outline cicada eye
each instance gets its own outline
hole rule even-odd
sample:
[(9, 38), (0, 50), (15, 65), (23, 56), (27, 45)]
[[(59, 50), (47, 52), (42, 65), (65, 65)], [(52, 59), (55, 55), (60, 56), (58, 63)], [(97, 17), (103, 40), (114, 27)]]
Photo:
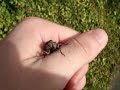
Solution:
[(58, 44), (57, 47), (61, 47), (62, 45), (63, 44)]

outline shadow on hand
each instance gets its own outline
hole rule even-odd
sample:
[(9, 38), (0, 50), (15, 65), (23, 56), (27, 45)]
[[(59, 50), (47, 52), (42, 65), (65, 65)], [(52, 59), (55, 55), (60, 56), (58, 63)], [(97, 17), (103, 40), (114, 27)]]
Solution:
[(19, 57), (19, 52), (14, 44), (11, 44), (13, 43), (6, 40), (5, 42), (5, 40), (0, 43), (0, 90), (62, 90), (66, 85), (68, 80), (66, 80), (68, 79), (62, 76), (56, 75), (52, 73), (44, 71), (40, 71), (38, 68), (38, 70), (30, 68), (31, 67), (23, 67), (22, 63), (21, 65), (20, 55)]

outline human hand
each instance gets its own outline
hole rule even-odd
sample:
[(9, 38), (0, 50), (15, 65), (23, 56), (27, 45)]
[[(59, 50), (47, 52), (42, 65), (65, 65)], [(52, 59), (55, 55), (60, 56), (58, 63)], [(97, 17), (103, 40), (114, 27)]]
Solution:
[[(0, 52), (2, 65), (1, 64), (0, 68), (6, 68), (4, 70), (0, 69), (1, 72), (2, 70), (2, 76), (1, 80), (4, 81), (3, 85), (1, 86), (2, 90), (63, 90), (61, 89), (68, 90), (81, 90), (84, 86), (86, 82), (85, 74), (87, 73), (88, 69), (88, 65), (100, 52), (105, 46), (107, 42), (107, 37), (106, 33), (102, 30), (100, 29), (92, 30), (88, 32), (81, 34), (76, 31), (69, 28), (58, 25), (38, 18), (32, 17), (33, 18), (28, 18), (23, 21), (18, 25), (15, 28), (1, 43), (0, 51), (4, 52)], [(58, 43), (66, 43), (67, 41), (67, 45), (64, 45), (60, 48), (61, 52), (60, 51), (58, 50), (49, 55), (44, 58), (41, 57), (43, 47), (44, 47), (45, 42), (50, 41), (48, 40), (52, 40)], [(4, 83), (6, 85), (6, 81), (10, 81), (8, 82), (8, 87), (4, 87)], [(64, 53), (64, 55), (60, 54), (62, 53), (60, 52)]]

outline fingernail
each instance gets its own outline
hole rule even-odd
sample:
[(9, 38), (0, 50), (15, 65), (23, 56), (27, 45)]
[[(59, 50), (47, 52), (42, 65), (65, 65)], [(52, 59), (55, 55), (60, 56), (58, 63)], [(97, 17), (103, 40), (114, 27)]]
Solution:
[(96, 29), (92, 31), (92, 34), (100, 44), (101, 44), (107, 41), (107, 35), (105, 31), (101, 29)]

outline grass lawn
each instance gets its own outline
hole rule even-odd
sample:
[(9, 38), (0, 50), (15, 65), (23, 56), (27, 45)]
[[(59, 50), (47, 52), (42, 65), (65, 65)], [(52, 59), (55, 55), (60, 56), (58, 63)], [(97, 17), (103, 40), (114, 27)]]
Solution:
[(105, 29), (108, 34), (109, 38), (109, 42), (106, 48), (91, 64), (89, 73), (87, 75), (87, 84), (84, 90), (110, 90), (112, 81), (115, 76), (116, 73), (120, 66), (120, 1), (118, 0), (0, 0), (0, 39), (4, 38), (6, 36), (9, 31), (11, 31), (13, 26), (24, 18), (28, 16), (37, 16), (51, 21), (59, 24), (67, 26), (81, 32), (89, 31), (87, 30), (98, 27), (101, 28)]

